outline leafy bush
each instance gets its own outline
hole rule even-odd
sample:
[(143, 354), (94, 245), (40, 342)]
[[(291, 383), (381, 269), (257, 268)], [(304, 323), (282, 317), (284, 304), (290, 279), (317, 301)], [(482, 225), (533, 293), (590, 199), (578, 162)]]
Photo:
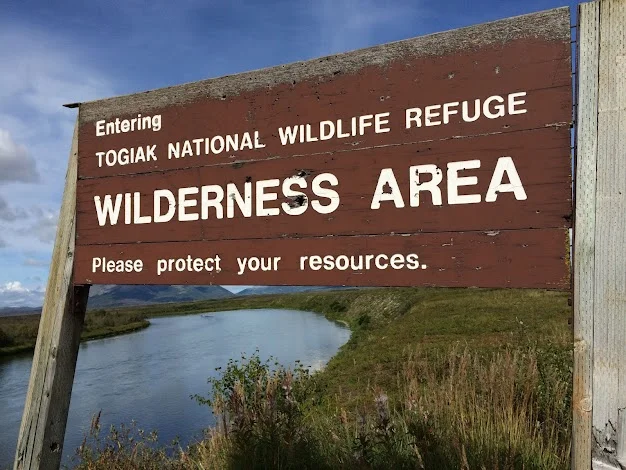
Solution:
[(5, 347), (12, 346), (14, 343), (13, 338), (8, 335), (4, 330), (0, 328), (0, 347)]
[(81, 470), (181, 470), (191, 468), (188, 456), (174, 442), (169, 446), (161, 446), (157, 444), (158, 438), (156, 431), (147, 433), (133, 422), (128, 426), (123, 424), (119, 427), (111, 426), (107, 435), (102, 436), (100, 420), (101, 412), (93, 417), (89, 432), (76, 452), (74, 459), (77, 463), (75, 468)]
[(262, 362), (257, 351), (250, 358), (242, 355), (241, 360), (230, 360), (219, 378), (208, 378), (211, 389), (211, 397), (193, 396), (199, 403), (211, 406), (218, 419), (218, 430), (230, 440), (231, 450), (227, 458), (229, 468), (275, 468), (280, 469), (295, 468), (299, 469), (320, 468), (320, 461), (315, 440), (305, 420), (305, 416), (310, 404), (314, 382), (307, 369), (298, 364), (293, 371), (284, 368), (270, 358)]
[(333, 300), (329, 305), (328, 310), (332, 313), (339, 313), (346, 312), (348, 309), (348, 305), (345, 303), (337, 300)]
[(156, 446), (156, 434), (146, 434), (134, 427), (113, 428), (105, 440), (93, 439), (79, 448), (80, 468), (92, 470), (109, 469), (268, 469), (446, 469), (450, 468), (515, 470), (568, 469), (571, 432), (570, 401), (571, 379), (549, 368), (559, 355), (552, 357), (542, 350), (516, 348), (487, 352), (453, 347), (429, 352), (418, 347), (403, 362), (397, 397), (389, 397), (381, 388), (363, 392), (370, 396), (369, 404), (358, 410), (332, 409), (313, 400), (318, 395), (317, 378), (299, 365), (291, 372), (270, 359), (264, 362), (257, 354), (230, 361), (218, 377), (207, 380), (211, 386), (209, 397), (193, 396), (199, 403), (211, 406), (218, 419), (217, 427), (208, 430), (205, 440), (186, 449)]
[[(237, 308), (295, 308), (326, 313), (326, 317), (348, 323), (354, 332), (349, 341), (321, 372), (310, 376), (307, 370), (288, 371), (270, 360), (263, 362), (257, 354), (230, 362), (215, 379), (209, 379), (209, 398), (195, 397), (200, 403), (212, 406), (218, 420), (217, 426), (208, 430), (204, 440), (186, 449), (164, 451), (152, 441), (134, 450), (126, 444), (119, 455), (105, 447), (100, 466), (84, 468), (184, 468), (210, 470), (247, 468), (430, 469), (559, 470), (569, 468), (572, 374), (571, 333), (566, 325), (566, 294), (540, 291), (441, 289), (374, 289), (325, 293), (311, 293), (201, 302), (178, 307), (181, 312), (227, 310)], [(136, 315), (143, 319), (149, 310), (138, 308), (131, 311), (111, 312), (120, 324)], [(137, 454), (155, 459), (138, 466)], [(158, 312), (172, 311), (173, 306), (153, 307)]]

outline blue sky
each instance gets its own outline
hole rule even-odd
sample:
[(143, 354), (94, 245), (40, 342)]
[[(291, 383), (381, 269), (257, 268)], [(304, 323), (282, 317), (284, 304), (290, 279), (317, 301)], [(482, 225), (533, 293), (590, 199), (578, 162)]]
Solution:
[(575, 7), (576, 3), (554, 0), (480, 0), (468, 1), (402, 0), (392, 1), (374, 0), (262, 1), (160, 0), (60, 1), (50, 0), (24, 1), (0, 0), (0, 199), (0, 306), (40, 305), (45, 287), (76, 111), (64, 108), (63, 104), (125, 94), (307, 59), (560, 6)]

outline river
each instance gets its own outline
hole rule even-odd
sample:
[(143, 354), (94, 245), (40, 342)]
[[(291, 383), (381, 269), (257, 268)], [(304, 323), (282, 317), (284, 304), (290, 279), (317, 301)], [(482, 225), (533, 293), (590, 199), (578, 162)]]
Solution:
[[(102, 431), (108, 430), (110, 424), (129, 423), (134, 419), (139, 427), (147, 430), (158, 429), (159, 441), (166, 443), (178, 436), (184, 444), (202, 435), (203, 429), (215, 423), (209, 407), (199, 405), (189, 397), (193, 394), (207, 395), (209, 390), (206, 379), (216, 374), (215, 368), (225, 366), (230, 358), (240, 358), (242, 354), (251, 355), (257, 348), (262, 359), (273, 357), (289, 368), (297, 360), (314, 369), (320, 369), (350, 337), (350, 331), (315, 313), (290, 310), (263, 309), (259, 310), (244, 310), (151, 319), (150, 327), (134, 333), (82, 343), (79, 352), (63, 452), (63, 463), (68, 465), (89, 428), (92, 416), (101, 409)], [(12, 465), (33, 355), (24, 355), (0, 360), (0, 470)]]

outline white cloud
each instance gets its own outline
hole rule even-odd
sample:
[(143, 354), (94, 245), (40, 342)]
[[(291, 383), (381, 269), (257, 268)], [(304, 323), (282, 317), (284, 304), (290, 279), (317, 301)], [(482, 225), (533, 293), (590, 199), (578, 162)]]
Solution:
[[(4, 69), (12, 72), (0, 75), (0, 104), (19, 103), (44, 116), (71, 115), (61, 106), (67, 103), (105, 97), (101, 93), (111, 93), (111, 84), (81, 60), (83, 55), (75, 46), (59, 37), (29, 27), (9, 26), (0, 33), (0, 58)], [(51, 121), (47, 123), (52, 127), (56, 124)]]
[(11, 222), (19, 219), (25, 217), (25, 211), (20, 208), (15, 208), (11, 207), (5, 199), (0, 195), (0, 221)]
[[(29, 249), (44, 248), (49, 249), (55, 238), (58, 219), (58, 213), (54, 211), (37, 206), (26, 207), (17, 207), (10, 205), (8, 201), (0, 195), (0, 229), (2, 233), (4, 244), (0, 244), (0, 247), (10, 246), (14, 248)], [(36, 239), (42, 246), (33, 246)]]
[[(0, 248), (11, 247), (0, 252), (0, 272), (2, 282), (18, 279), (30, 288), (27, 277), (32, 271), (33, 261), (48, 258), (54, 240), (76, 112), (62, 107), (66, 103), (100, 98), (115, 95), (111, 82), (98, 70), (90, 51), (68, 37), (18, 22), (7, 23), (0, 14), (0, 63), (5, 73), (0, 73), (0, 234), (2, 238)], [(33, 258), (25, 263), (24, 258)]]
[(9, 293), (24, 293), (29, 292), (29, 290), (22, 286), (22, 284), (18, 281), (14, 281), (4, 284), (4, 286), (0, 286), (0, 294)]
[(25, 146), (17, 144), (13, 139), (9, 131), (0, 128), (0, 183), (5, 182), (25, 182), (29, 183), (39, 181), (39, 175), (37, 171), (35, 161), (29, 153)]
[[(21, 181), (33, 181), (32, 172), (35, 163), (41, 179), (41, 199), (55, 202), (60, 200), (76, 112), (62, 107), (67, 103), (85, 101), (115, 95), (112, 84), (94, 65), (88, 51), (75, 42), (50, 32), (17, 23), (4, 23), (0, 22), (0, 61), (2, 69), (11, 72), (0, 74), (0, 163), (2, 165), (3, 152), (9, 155), (13, 164), (19, 163), (32, 171), (18, 172)], [(31, 187), (27, 190), (16, 190), (22, 195), (34, 194)], [(6, 171), (0, 165), (0, 181), (4, 179)], [(18, 171), (12, 167), (12, 174)]]
[(41, 306), (43, 301), (44, 291), (41, 287), (31, 288), (27, 288), (18, 281), (10, 281), (0, 286), (0, 307), (18, 307), (25, 306), (34, 307)]
[(26, 232), (29, 233), (36, 237), (41, 243), (53, 243), (55, 239), (58, 219), (58, 215), (50, 212), (42, 211), (34, 222)]

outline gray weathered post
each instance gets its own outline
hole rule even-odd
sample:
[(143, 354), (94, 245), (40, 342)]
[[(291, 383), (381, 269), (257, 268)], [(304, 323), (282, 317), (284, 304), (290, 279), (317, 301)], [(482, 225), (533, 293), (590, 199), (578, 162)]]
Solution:
[(576, 207), (574, 255), (574, 299), (575, 355), (574, 388), (573, 467), (577, 469), (624, 468), (626, 464), (626, 420), (623, 412), (626, 407), (626, 0), (601, 0), (581, 5), (579, 9), (579, 79), (577, 131)]
[(14, 470), (41, 469), (58, 469), (60, 464), (71, 393), (80, 339), (89, 290), (89, 286), (73, 287), (73, 258), (75, 243), (75, 215), (78, 147), (78, 125), (76, 125), (70, 154), (65, 186), (48, 281), (34, 354), (27, 396), (19, 434)]

